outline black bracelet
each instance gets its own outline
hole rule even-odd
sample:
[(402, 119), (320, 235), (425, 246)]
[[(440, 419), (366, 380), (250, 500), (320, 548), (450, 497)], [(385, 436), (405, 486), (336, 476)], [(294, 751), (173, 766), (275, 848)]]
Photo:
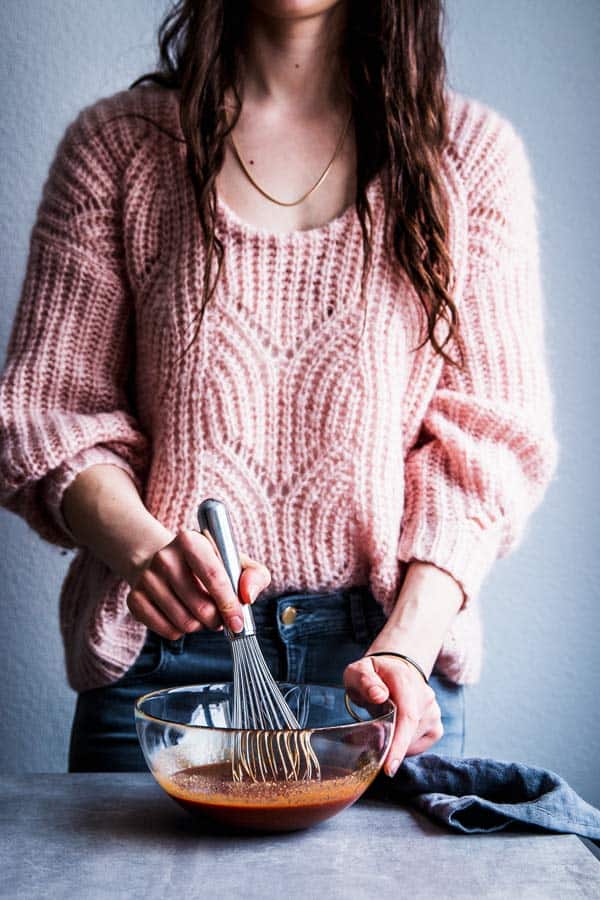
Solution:
[(386, 656), (396, 657), (409, 663), (420, 673), (426, 684), (429, 684), (428, 679), (420, 665), (412, 658), (403, 654), (391, 651), (380, 651), (366, 654), (367, 657)]

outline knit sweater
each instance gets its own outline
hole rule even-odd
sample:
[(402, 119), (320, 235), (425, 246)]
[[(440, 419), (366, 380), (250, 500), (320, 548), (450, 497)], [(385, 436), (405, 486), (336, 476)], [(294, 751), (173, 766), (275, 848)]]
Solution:
[(466, 359), (463, 370), (448, 365), (423, 339), (423, 318), (417, 294), (391, 253), (383, 231), (384, 194), (379, 176), (367, 188), (373, 215), (373, 259), (363, 305), (360, 296), (361, 228), (353, 206), (323, 226), (281, 234), (245, 222), (218, 197), (217, 226), (225, 251), (223, 272), (191, 350), (176, 360), (196, 328), (206, 259), (178, 116), (178, 94), (148, 85), (108, 97), (84, 109), (67, 129), (50, 170), (32, 231), (27, 268), (0, 384), (0, 504), (21, 516), (46, 541), (75, 550), (60, 595), (60, 619), (69, 683), (77, 691), (112, 683), (130, 667), (144, 643), (147, 628), (132, 617), (126, 603), (129, 586), (72, 536), (59, 508), (64, 490), (82, 470), (97, 463), (115, 464), (133, 477), (147, 509), (169, 529), (195, 528), (198, 502), (211, 495), (227, 503), (240, 549), (266, 564), (273, 578), (263, 597), (290, 590), (324, 591), (366, 583), (389, 615), (411, 559), (429, 561), (452, 575), (463, 589), (463, 604), (447, 634), (435, 668), (458, 684), (478, 679), (482, 654), (477, 595), (494, 561), (516, 547), (554, 472), (558, 456), (545, 347), (534, 181), (524, 143), (509, 120), (477, 101), (449, 91), (450, 140), (441, 171), (450, 201), (450, 244)]

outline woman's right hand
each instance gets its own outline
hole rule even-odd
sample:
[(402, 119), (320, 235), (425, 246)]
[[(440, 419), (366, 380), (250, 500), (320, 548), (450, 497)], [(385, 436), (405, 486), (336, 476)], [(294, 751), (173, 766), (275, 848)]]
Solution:
[(127, 604), (132, 616), (153, 631), (169, 640), (175, 640), (184, 634), (198, 631), (205, 627), (214, 630), (220, 630), (225, 623), (232, 632), (243, 630), (242, 602), (251, 604), (272, 579), (268, 567), (240, 553), (241, 574), (239, 584), (239, 598), (235, 593), (222, 561), (208, 538), (200, 532), (193, 529), (182, 529), (171, 541), (156, 552), (129, 580), (131, 590), (127, 598)]

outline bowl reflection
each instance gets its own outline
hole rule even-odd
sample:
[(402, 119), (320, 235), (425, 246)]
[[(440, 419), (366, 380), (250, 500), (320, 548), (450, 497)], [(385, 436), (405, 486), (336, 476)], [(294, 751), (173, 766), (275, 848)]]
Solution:
[(170, 796), (194, 815), (213, 820), (237, 830), (286, 831), (307, 827), (334, 815), (357, 800), (379, 772), (389, 746), (393, 730), (395, 711), (391, 703), (351, 707), (353, 716), (346, 706), (344, 688), (330, 686), (279, 684), (304, 732), (291, 732), (305, 746), (305, 740), (315, 763), (308, 771), (300, 767), (295, 774), (256, 780), (236, 769), (236, 781), (233, 764), (243, 746), (246, 753), (255, 753), (257, 745), (272, 747), (289, 738), (290, 732), (243, 732), (231, 726), (233, 687), (231, 683), (186, 686), (158, 691), (139, 697), (135, 706), (137, 732), (146, 761), (155, 779)]

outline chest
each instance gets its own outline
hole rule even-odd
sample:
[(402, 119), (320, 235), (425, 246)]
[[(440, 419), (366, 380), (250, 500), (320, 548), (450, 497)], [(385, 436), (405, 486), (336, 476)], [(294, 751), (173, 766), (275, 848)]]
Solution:
[[(322, 226), (336, 217), (355, 201), (355, 142), (352, 124), (344, 118), (320, 119), (312, 122), (279, 116), (258, 121), (253, 117), (245, 116), (235, 127), (235, 149), (230, 140), (226, 143), (224, 164), (216, 179), (217, 192), (227, 206), (246, 223), (277, 233), (308, 230)], [(308, 194), (301, 203), (285, 206), (265, 197), (258, 188), (283, 203), (293, 203)], [(324, 179), (315, 187), (324, 174)]]
[[(254, 223), (240, 205), (240, 192), (233, 216), (220, 204), (216, 225), (224, 247), (224, 260), (217, 289), (199, 322), (207, 260), (183, 154), (166, 156), (161, 168), (154, 157), (143, 173), (144, 196), (152, 200), (142, 205), (131, 200), (139, 196), (139, 179), (132, 180), (124, 206), (126, 249), (136, 311), (137, 369), (141, 411), (148, 420), (171, 391), (187, 391), (197, 397), (207, 395), (203, 381), (208, 373), (218, 374), (220, 386), (241, 378), (247, 392), (249, 385), (274, 385), (264, 396), (278, 399), (282, 385), (294, 395), (320, 397), (326, 380), (333, 388), (326, 408), (341, 409), (339, 399), (365, 394), (397, 415), (403, 406), (420, 411), (427, 403), (436, 368), (425, 364), (429, 348), (413, 352), (421, 337), (420, 303), (390, 258), (383, 234), (384, 197), (380, 181), (373, 181), (368, 192), (375, 219), (374, 254), (364, 302), (360, 295), (362, 252), (360, 226), (350, 205), (342, 215), (329, 211), (324, 224), (308, 223), (308, 228), (284, 227), (279, 234), (273, 221)], [(460, 248), (465, 243), (459, 239), (452, 242), (460, 274)], [(191, 349), (180, 361), (179, 356), (196, 333)], [(458, 239), (463, 233), (463, 222), (459, 215)], [(406, 396), (416, 390), (418, 401)]]

